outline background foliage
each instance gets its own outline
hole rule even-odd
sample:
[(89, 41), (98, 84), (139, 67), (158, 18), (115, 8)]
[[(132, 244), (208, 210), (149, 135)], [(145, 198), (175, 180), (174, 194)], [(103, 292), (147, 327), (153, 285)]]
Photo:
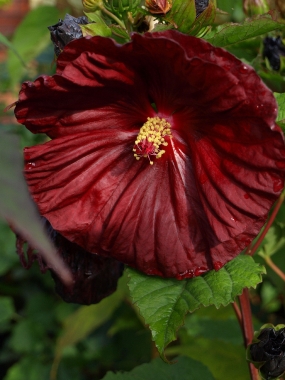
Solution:
[[(22, 268), (15, 252), (15, 237), (6, 222), (0, 221), (0, 379), (9, 380), (28, 380), (64, 380), (68, 379), (77, 380), (126, 380), (136, 378), (152, 380), (169, 379), (245, 380), (249, 379), (241, 332), (230, 302), (242, 291), (247, 274), (239, 269), (229, 286), (236, 289), (234, 294), (225, 294), (225, 299), (209, 298), (207, 293), (199, 290), (195, 297), (195, 282), (211, 283), (210, 290), (215, 288), (214, 273), (189, 281), (156, 283), (156, 298), (149, 278), (129, 269), (120, 281), (117, 292), (97, 304), (88, 307), (65, 303), (55, 294), (53, 281), (49, 273), (42, 275), (36, 263), (29, 272)], [(81, 16), (81, 6), (76, 0), (38, 5), (27, 13), (12, 35), (0, 35), (0, 99), (1, 131), (11, 131), (20, 138), (20, 147), (38, 144), (43, 137), (34, 136), (15, 123), (12, 111), (4, 112), (4, 108), (16, 100), (20, 84), (24, 80), (33, 79), (41, 73), (52, 74), (54, 70), (54, 52), (46, 26), (54, 24), (67, 12)], [(262, 42), (265, 35), (285, 37), (285, 26), (267, 15), (252, 21), (245, 21), (241, 0), (218, 0), (218, 7), (228, 13), (218, 13), (216, 23), (240, 22), (243, 26), (221, 24), (204, 37), (210, 42), (225, 48), (254, 67), (266, 83), (275, 92), (279, 107), (278, 121), (281, 126), (285, 126), (285, 72), (282, 65), (280, 72), (273, 71), (266, 60), (262, 58)], [(245, 265), (257, 278), (250, 277), (247, 286), (252, 286), (250, 293), (256, 329), (266, 322), (276, 324), (285, 322), (284, 277), (276, 275), (272, 261), (285, 273), (285, 205), (283, 204), (274, 222), (255, 257), (256, 265), (249, 257), (241, 256), (238, 260), (248, 260)], [(221, 277), (225, 271), (233, 275), (235, 263), (216, 273)], [(1, 157), (0, 170), (10, 173), (9, 164)], [(176, 364), (166, 364), (159, 357), (159, 352)], [(21, 151), (17, 145), (13, 145), (12, 150)], [(263, 273), (263, 282), (256, 287), (261, 279)], [(128, 276), (132, 279), (127, 286)], [(147, 325), (152, 328), (152, 335)], [(116, 371), (131, 371), (126, 373)]]

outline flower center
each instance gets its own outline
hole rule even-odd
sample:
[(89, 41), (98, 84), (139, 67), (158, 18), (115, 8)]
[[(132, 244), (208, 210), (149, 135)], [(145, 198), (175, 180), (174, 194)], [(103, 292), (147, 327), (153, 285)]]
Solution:
[(162, 146), (168, 146), (166, 139), (172, 138), (171, 131), (171, 125), (165, 119), (157, 117), (149, 118), (148, 116), (146, 124), (145, 122), (141, 128), (138, 135), (133, 149), (134, 153), (134, 157), (138, 160), (142, 157), (148, 158), (151, 165), (153, 165), (152, 158), (160, 158), (166, 151), (159, 148)]

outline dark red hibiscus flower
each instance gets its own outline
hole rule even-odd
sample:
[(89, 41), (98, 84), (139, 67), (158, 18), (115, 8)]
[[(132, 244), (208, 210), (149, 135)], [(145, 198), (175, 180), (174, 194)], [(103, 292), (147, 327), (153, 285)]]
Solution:
[(34, 133), (45, 133), (52, 139), (46, 143), (25, 149), (25, 173), (31, 193), (42, 215), (46, 217), (56, 231), (90, 252), (116, 259), (145, 273), (181, 279), (198, 275), (213, 268), (217, 269), (240, 253), (258, 233), (265, 222), (270, 208), (283, 189), (285, 166), (285, 151), (282, 133), (275, 123), (277, 108), (273, 95), (251, 68), (222, 49), (214, 47), (202, 40), (172, 31), (142, 35), (134, 34), (130, 43), (121, 46), (110, 39), (100, 37), (82, 38), (68, 44), (58, 58), (56, 75), (42, 76), (33, 82), (24, 82), (15, 111), (18, 121)]

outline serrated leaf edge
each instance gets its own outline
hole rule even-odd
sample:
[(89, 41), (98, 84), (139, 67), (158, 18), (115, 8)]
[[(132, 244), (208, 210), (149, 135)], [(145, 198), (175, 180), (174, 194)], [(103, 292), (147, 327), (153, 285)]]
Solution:
[[(256, 274), (259, 280), (254, 287), (253, 285), (246, 286), (239, 292), (233, 297), (233, 286), (231, 292), (231, 297), (233, 301), (225, 302), (226, 303), (221, 302), (219, 306), (210, 303), (211, 301), (207, 304), (200, 301), (192, 294), (189, 291), (186, 287), (187, 280), (181, 280), (184, 282), (184, 286), (181, 289), (180, 295), (185, 291), (199, 303), (200, 305), (192, 310), (188, 310), (184, 315), (182, 319), (181, 323), (175, 330), (174, 334), (172, 334), (175, 338), (164, 345), (163, 349), (160, 350), (155, 340), (155, 332), (150, 328), (150, 324), (146, 323), (145, 319), (140, 310), (140, 308), (137, 303), (145, 297), (145, 295), (132, 303), (138, 308), (139, 312), (145, 323), (145, 325), (149, 327), (151, 331), (152, 339), (156, 346), (160, 355), (161, 359), (167, 363), (172, 363), (165, 357), (165, 350), (170, 343), (177, 339), (177, 333), (180, 328), (185, 324), (185, 319), (188, 313), (192, 313), (202, 307), (206, 307), (214, 305), (218, 309), (222, 306), (226, 306), (234, 302), (234, 298), (242, 294), (244, 288), (252, 288), (256, 289), (257, 285), (262, 282), (262, 275), (266, 273), (266, 269), (263, 265), (256, 263), (257, 267), (260, 269), (260, 273)], [(202, 278), (211, 291), (213, 297), (212, 290), (208, 283), (203, 276), (207, 276), (211, 271), (210, 271), (203, 275), (198, 277)], [(231, 280), (231, 284), (233, 284), (232, 277), (228, 271), (227, 266), (231, 261), (223, 267), (223, 268), (229, 276)], [(127, 269), (128, 285), (131, 279), (129, 271)], [(155, 290), (155, 291), (160, 290), (163, 288), (174, 286), (174, 284), (169, 285)], [(173, 312), (174, 307), (171, 312), (168, 316), (168, 321)], [(185, 297), (180, 297), (175, 301), (175, 305), (177, 304), (178, 300)], [(167, 334), (167, 329), (165, 329), (164, 338), (168, 335)], [(147, 281), (147, 277), (145, 277), (145, 281)], [(164, 339), (164, 343), (167, 340)], [(144, 282), (143, 280), (139, 283)], [(133, 299), (131, 295), (129, 296)], [(132, 268), (129, 269), (133, 270)]]

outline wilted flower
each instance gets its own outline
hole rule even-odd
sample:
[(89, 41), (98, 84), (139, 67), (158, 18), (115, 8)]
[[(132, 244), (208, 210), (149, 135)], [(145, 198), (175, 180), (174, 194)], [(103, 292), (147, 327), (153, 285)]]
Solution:
[(43, 217), (43, 225), (49, 236), (57, 249), (58, 254), (67, 266), (71, 273), (72, 277), (72, 283), (67, 286), (57, 274), (54, 270), (48, 267), (43, 260), (40, 252), (37, 252), (20, 235), (16, 234), (16, 248), (22, 265), (25, 269), (29, 269), (32, 265), (34, 261), (38, 261), (42, 273), (44, 273), (49, 269), (55, 282), (55, 288), (57, 292), (65, 302), (69, 302), (88, 305), (97, 303), (114, 292), (117, 287), (117, 283), (123, 272), (124, 265), (111, 258), (102, 257), (88, 252), (74, 243), (69, 241), (52, 228), (49, 222)]
[(84, 25), (88, 24), (88, 19), (84, 16), (76, 18), (66, 13), (64, 20), (60, 20), (57, 24), (47, 27), (50, 31), (52, 41), (54, 45), (54, 50), (56, 55), (58, 56), (66, 45), (73, 40), (83, 37), (82, 31), (81, 30), (80, 25)]
[(72, 286), (66, 286), (53, 270), (52, 273), (56, 286), (56, 290), (65, 302), (69, 302), (88, 305), (97, 303), (114, 292), (116, 290), (118, 280), (122, 274), (124, 266), (119, 262), (111, 258), (106, 258), (87, 252), (76, 244), (69, 241), (55, 231), (54, 230), (52, 239), (57, 249), (57, 251), (72, 273), (73, 281)]
[(103, 0), (82, 0), (83, 10), (87, 12), (91, 12), (99, 10), (103, 7)]
[(197, 17), (207, 8), (209, 4), (209, 0), (195, 0), (196, 13), (196, 17)]
[(281, 56), (285, 56), (285, 48), (284, 44), (283, 44), (280, 36), (276, 37), (266, 37), (263, 41), (264, 48), (263, 53), (263, 58), (267, 58), (273, 70), (278, 71), (280, 70), (280, 58)]
[(218, 269), (241, 252), (259, 232), (266, 220), (269, 210), (282, 191), (284, 183), (285, 151), (281, 130), (275, 123), (277, 105), (272, 93), (262, 82), (253, 69), (222, 49), (214, 47), (202, 40), (173, 31), (141, 35), (134, 34), (130, 43), (121, 46), (109, 38), (97, 37), (76, 40), (67, 45), (57, 61), (57, 73), (53, 76), (42, 76), (33, 82), (23, 83), (15, 111), (18, 120), (34, 133), (46, 133), (52, 140), (44, 144), (25, 149), (25, 174), (31, 193), (41, 212), (61, 235), (90, 252), (115, 259), (150, 274), (181, 279), (198, 275), (213, 268)]
[(285, 325), (279, 325), (275, 327), (269, 324), (263, 326), (259, 332), (255, 334), (255, 337), (252, 344), (248, 347), (247, 356), (248, 360), (252, 362), (258, 368), (259, 368), (262, 379), (268, 380), (272, 380), (280, 378), (284, 374), (285, 370)]

